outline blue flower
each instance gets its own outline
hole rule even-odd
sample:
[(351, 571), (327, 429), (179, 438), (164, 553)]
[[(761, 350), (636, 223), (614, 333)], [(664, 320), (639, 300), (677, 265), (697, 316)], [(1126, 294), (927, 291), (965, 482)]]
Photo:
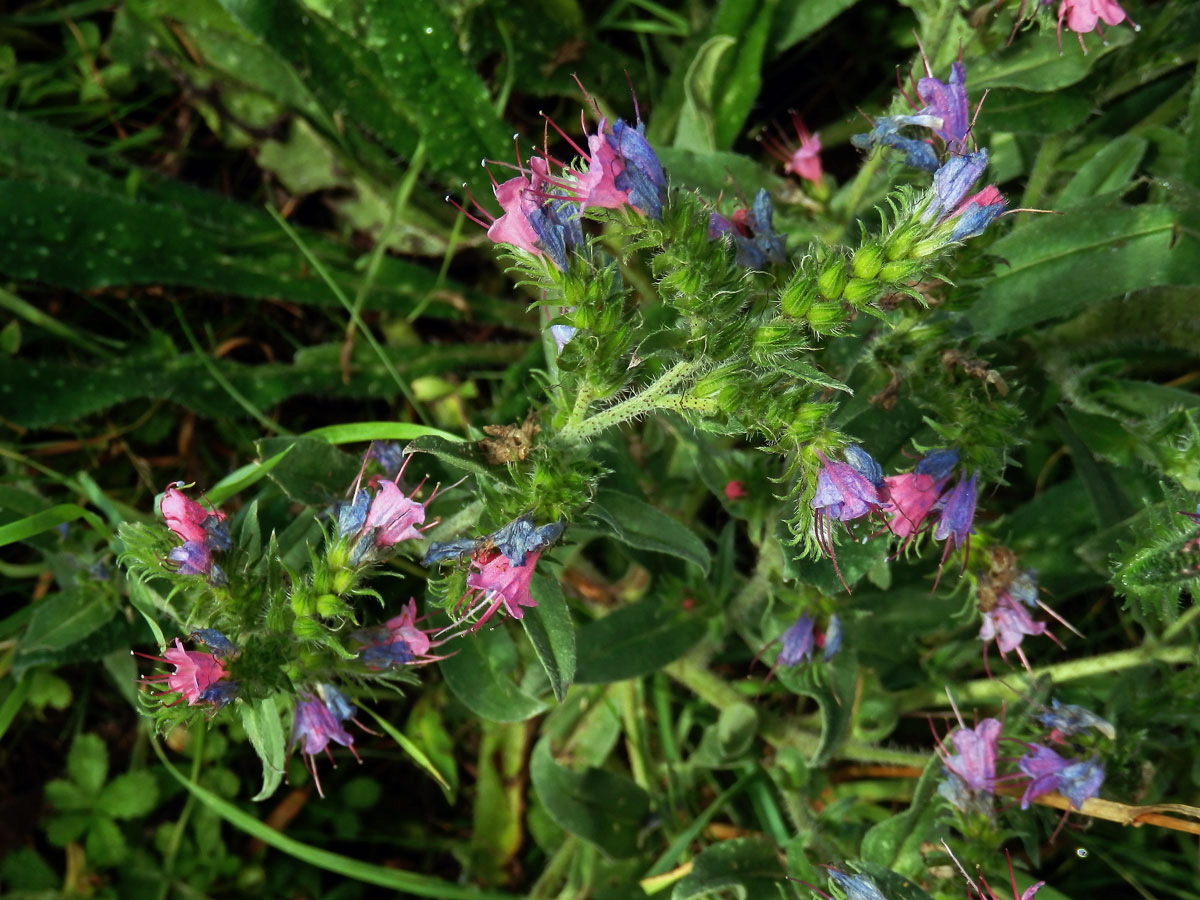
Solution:
[(935, 481), (940, 481), (948, 477), (960, 458), (958, 449), (949, 448), (930, 451), (919, 460), (913, 470), (915, 474), (931, 476)]
[(807, 615), (801, 615), (794, 624), (784, 631), (780, 638), (783, 646), (777, 657), (777, 665), (794, 666), (807, 661), (811, 658), (815, 642), (814, 627), (814, 619)]
[(1061, 741), (1061, 738), (1081, 734), (1093, 728), (1110, 739), (1115, 739), (1115, 730), (1112, 724), (1095, 713), (1081, 706), (1061, 703), (1056, 699), (1051, 700), (1052, 707), (1037, 716), (1039, 722), (1052, 729), (1051, 740)]
[(972, 525), (976, 507), (977, 491), (977, 474), (973, 474), (970, 479), (960, 480), (946, 497), (938, 523), (933, 534), (934, 539), (940, 541), (951, 537), (956, 548), (960, 548), (973, 532)]
[(213, 656), (220, 658), (228, 658), (235, 657), (238, 653), (236, 646), (222, 633), (215, 629), (197, 629), (190, 634), (190, 639), (200, 641), (209, 649)]
[(837, 614), (833, 614), (824, 636), (823, 660), (829, 662), (834, 658), (840, 650), (843, 636), (842, 625), (840, 618)]
[(829, 868), (829, 876), (842, 890), (846, 894), (847, 900), (886, 900), (870, 877), (862, 875), (851, 876), (834, 869)]
[(912, 125), (933, 129), (942, 126), (942, 120), (934, 116), (922, 115), (912, 116), (900, 115), (873, 119), (873, 129), (869, 133), (853, 135), (850, 140), (854, 146), (863, 150), (869, 150), (878, 145), (888, 146), (903, 151), (905, 155), (905, 164), (911, 167), (933, 172), (937, 170), (939, 165), (936, 153), (928, 143), (922, 140), (905, 137), (898, 132), (901, 127)]
[(660, 219), (662, 211), (662, 195), (665, 188), (665, 177), (656, 153), (644, 137), (644, 124), (639, 120), (635, 129), (619, 119), (612, 125), (612, 132), (605, 135), (607, 142), (623, 164), (622, 171), (614, 177), (614, 183), (617, 188), (628, 193), (629, 203), (653, 219)]
[(1104, 766), (1094, 756), (1092, 759), (1073, 763), (1062, 770), (1058, 775), (1058, 790), (1070, 800), (1075, 809), (1080, 810), (1087, 799), (1097, 796), (1104, 780), (1105, 774)]
[(711, 240), (723, 234), (730, 235), (736, 248), (736, 262), (751, 269), (764, 269), (767, 262), (778, 264), (786, 262), (785, 235), (775, 232), (773, 228), (773, 204), (767, 190), (759, 189), (751, 209), (737, 209), (731, 219), (714, 212), (710, 216), (708, 235)]
[(921, 216), (922, 221), (929, 221), (935, 218), (940, 222), (947, 218), (961, 206), (974, 184), (987, 168), (988, 154), (986, 148), (972, 153), (960, 156), (952, 156), (935, 171), (932, 188), (932, 200)]

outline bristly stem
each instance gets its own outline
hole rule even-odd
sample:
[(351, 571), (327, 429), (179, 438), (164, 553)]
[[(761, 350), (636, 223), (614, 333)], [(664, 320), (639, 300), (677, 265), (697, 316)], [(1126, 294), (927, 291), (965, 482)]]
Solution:
[(585, 389), (581, 391), (572, 412), (571, 421), (557, 434), (556, 441), (571, 446), (577, 446), (590, 440), (609, 428), (634, 420), (656, 410), (668, 408), (693, 408), (692, 404), (683, 402), (689, 399), (668, 393), (674, 386), (698, 369), (701, 364), (698, 360), (678, 362), (642, 391), (627, 399), (581, 420), (576, 420), (581, 401), (586, 402)]

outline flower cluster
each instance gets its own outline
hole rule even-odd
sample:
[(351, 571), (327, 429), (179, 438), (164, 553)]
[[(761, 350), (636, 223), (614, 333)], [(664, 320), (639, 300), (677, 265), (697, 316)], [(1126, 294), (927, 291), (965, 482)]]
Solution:
[[(939, 793), (958, 810), (980, 812), (992, 816), (990, 800), (1000, 782), (1013, 778), (1026, 782), (1020, 806), (1025, 810), (1035, 798), (1056, 790), (1067, 798), (1075, 809), (1081, 809), (1087, 799), (1097, 796), (1104, 779), (1104, 768), (1097, 755), (1081, 760), (1066, 758), (1050, 747), (1042, 744), (1022, 742), (1028, 751), (1017, 760), (1017, 774), (997, 777), (998, 748), (1003, 725), (998, 719), (987, 718), (971, 729), (961, 723), (949, 736), (955, 751), (952, 755), (940, 741), (939, 752), (946, 778), (939, 786)], [(1064, 746), (1066, 737), (1075, 737), (1093, 729), (1112, 740), (1116, 732), (1107, 721), (1084, 707), (1061, 703), (1055, 699), (1050, 707), (1035, 718), (1050, 730), (1047, 740)]]
[(887, 527), (879, 534), (887, 533), (900, 539), (900, 550), (907, 550), (922, 533), (932, 530), (935, 540), (946, 541), (943, 565), (951, 547), (968, 549), (974, 518), (978, 482), (976, 474), (960, 478), (952, 488), (946, 489), (960, 458), (956, 449), (940, 449), (927, 452), (909, 472), (885, 477), (879, 464), (860, 446), (850, 445), (844, 450), (845, 462), (833, 460), (818, 452), (820, 462), (816, 490), (810, 504), (814, 512), (815, 534), (818, 545), (837, 567), (833, 529), (833, 522), (849, 523), (870, 516), (880, 517)]
[(208, 509), (184, 495), (181, 489), (189, 486), (181, 482), (175, 482), (168, 485), (159, 504), (160, 511), (168, 527), (183, 543), (169, 552), (168, 558), (177, 564), (176, 571), (186, 575), (205, 575), (211, 585), (220, 586), (227, 584), (228, 580), (223, 570), (214, 560), (214, 554), (228, 552), (232, 544), (225, 513), (215, 509)]
[(432, 640), (433, 630), (419, 628), (415, 600), (410, 598), (400, 615), (392, 618), (382, 625), (352, 632), (351, 637), (364, 645), (357, 655), (370, 669), (378, 671), (404, 665), (415, 665), (436, 661), (446, 657), (429, 655), (429, 651), (444, 642)]
[(736, 249), (736, 259), (738, 263), (752, 269), (763, 269), (767, 263), (781, 264), (786, 261), (785, 241), (786, 235), (775, 232), (773, 226), (774, 207), (769, 194), (765, 189), (760, 188), (750, 209), (738, 208), (729, 219), (717, 212), (710, 213), (708, 234), (710, 239), (716, 239), (724, 235), (730, 235)]
[(423, 503), (414, 499), (425, 483), (425, 478), (406, 496), (399, 483), (410, 460), (410, 456), (405, 459), (392, 480), (380, 480), (374, 493), (368, 488), (357, 486), (351, 502), (341, 507), (338, 513), (337, 530), (339, 538), (350, 548), (350, 564), (357, 565), (374, 551), (388, 548), (407, 540), (420, 540), (423, 536), (419, 527), (425, 523), (427, 506), (437, 496), (437, 487)]
[(989, 643), (994, 641), (1003, 659), (1010, 651), (1015, 651), (1025, 667), (1029, 669), (1029, 663), (1021, 647), (1024, 637), (1044, 634), (1056, 643), (1061, 644), (1044, 622), (1033, 618), (1031, 610), (1040, 608), (1074, 633), (1079, 633), (1052, 609), (1040, 600), (1035, 570), (1019, 569), (1015, 554), (1005, 546), (990, 547), (987, 554), (987, 571), (981, 574), (977, 585), (978, 605), (983, 617), (980, 636), (983, 642), (984, 664), (987, 669), (987, 654)]

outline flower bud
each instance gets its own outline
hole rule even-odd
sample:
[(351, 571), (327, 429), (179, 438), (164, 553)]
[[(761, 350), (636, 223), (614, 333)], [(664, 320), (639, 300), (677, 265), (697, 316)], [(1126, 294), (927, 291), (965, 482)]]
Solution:
[(283, 633), (287, 631), (292, 617), (284, 604), (272, 603), (268, 608), (266, 615), (266, 626), (271, 632), (278, 633)]
[(333, 574), (332, 583), (332, 592), (339, 595), (345, 595), (354, 585), (355, 580), (354, 573), (348, 569), (340, 569)]
[(810, 441), (819, 436), (824, 430), (824, 422), (833, 408), (833, 404), (824, 404), (810, 403), (802, 405), (795, 413), (790, 427), (793, 434), (799, 439), (805, 441)]
[(908, 255), (913, 245), (925, 230), (916, 220), (897, 228), (889, 235), (884, 248), (884, 253), (888, 261), (898, 260)]
[(805, 317), (812, 330), (818, 334), (829, 334), (837, 330), (847, 320), (847, 315), (840, 303), (821, 303), (813, 306), (808, 312)]
[(820, 295), (829, 300), (840, 299), (848, 278), (846, 271), (846, 260), (840, 256), (824, 264), (818, 279), (818, 288)]
[(766, 365), (773, 359), (799, 349), (803, 346), (797, 335), (795, 326), (783, 320), (776, 320), (753, 330), (750, 352), (752, 359), (761, 365)]
[(781, 308), (784, 315), (802, 319), (812, 305), (816, 294), (817, 286), (816, 281), (810, 273), (801, 268), (795, 272), (791, 279), (783, 289), (779, 298)]
[(317, 561), (313, 568), (313, 580), (312, 589), (314, 593), (319, 594), (329, 593), (331, 585), (331, 573), (329, 568)]
[(315, 619), (307, 617), (297, 617), (292, 624), (292, 630), (294, 635), (303, 640), (314, 640), (323, 636), (325, 629), (320, 622)]
[(855, 278), (866, 279), (874, 278), (883, 263), (883, 250), (877, 243), (870, 242), (859, 248), (854, 254), (851, 271)]
[(881, 282), (890, 284), (899, 283), (906, 283), (919, 277), (923, 267), (916, 261), (905, 259), (899, 259), (887, 263), (882, 266), (878, 274), (878, 278)]
[(844, 300), (855, 306), (860, 307), (877, 298), (882, 292), (882, 285), (873, 279), (863, 278), (852, 278), (846, 285), (844, 292)]
[(687, 395), (702, 400), (714, 401), (721, 410), (728, 412), (737, 407), (740, 393), (740, 385), (742, 378), (739, 373), (739, 367), (730, 365), (716, 369), (700, 378)]
[(306, 586), (300, 586), (295, 589), (290, 597), (292, 608), (296, 615), (300, 617), (310, 616), (314, 614), (316, 610), (316, 606), (315, 599), (310, 588)]
[(317, 613), (323, 617), (328, 618), (352, 615), (352, 607), (340, 598), (332, 594), (326, 593), (317, 597), (316, 604)]

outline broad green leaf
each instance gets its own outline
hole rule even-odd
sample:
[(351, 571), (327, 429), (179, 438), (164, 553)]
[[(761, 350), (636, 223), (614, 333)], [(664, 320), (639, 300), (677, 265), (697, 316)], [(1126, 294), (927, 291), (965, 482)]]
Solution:
[(405, 724), (405, 731), (415, 745), (422, 749), (431, 764), (437, 771), (439, 780), (446, 785), (445, 791), (449, 801), (453, 802), (459, 788), (459, 780), (456, 762), (454, 740), (447, 728), (440, 706), (439, 700), (435, 694), (428, 692), (415, 698)]
[(746, 120), (758, 96), (765, 50), (771, 30), (771, 21), (780, 0), (757, 0), (750, 2), (723, 3), (713, 27), (714, 34), (730, 34), (737, 39), (733, 53), (725, 56), (722, 67), (721, 87), (716, 96), (714, 130), (716, 144), (715, 149), (728, 150), (740, 135)]
[(711, 561), (710, 553), (702, 540), (684, 525), (645, 502), (629, 494), (611, 489), (600, 489), (588, 513), (602, 524), (601, 529), (604, 533), (636, 549), (668, 554), (695, 564), (707, 574)]
[(777, 900), (781, 897), (787, 874), (780, 862), (778, 850), (772, 842), (760, 837), (743, 837), (719, 842), (701, 852), (693, 861), (691, 871), (675, 885), (670, 900), (699, 900), (706, 897), (736, 896), (741, 900)]
[(709, 38), (691, 59), (683, 83), (686, 100), (680, 112), (677, 131), (673, 143), (673, 147), (702, 153), (718, 149), (716, 143), (715, 102), (718, 89), (717, 73), (724, 55), (735, 47), (737, 42), (735, 38), (726, 34), (718, 34)]
[(914, 878), (925, 870), (919, 847), (927, 838), (935, 810), (931, 803), (942, 774), (942, 764), (936, 755), (932, 755), (916, 787), (908, 810), (874, 825), (862, 839), (861, 852), (862, 859)]
[(261, 762), (263, 778), (261, 789), (252, 799), (258, 801), (267, 799), (274, 794), (282, 780), (285, 770), (285, 738), (283, 724), (274, 697), (270, 697), (241, 703), (241, 722)]
[(535, 572), (531, 584), (530, 594), (538, 605), (526, 611), (521, 623), (546, 673), (556, 700), (562, 702), (575, 673), (576, 659), (575, 630), (558, 581), (541, 573)]
[(108, 767), (108, 754), (106, 745), (98, 735), (90, 733), (81, 733), (75, 738), (68, 753), (66, 766), (67, 772), (73, 782), (86, 795), (94, 797), (98, 795), (107, 777)]
[(776, 674), (782, 684), (795, 693), (811, 697), (817, 701), (820, 710), (821, 728), (820, 742), (809, 763), (814, 766), (822, 765), (830, 759), (847, 735), (853, 715), (858, 675), (857, 657), (852, 649), (844, 649), (828, 664), (810, 664), (799, 667), (780, 667)]
[(184, 776), (167, 758), (156, 739), (152, 746), (169, 775), (193, 795), (206, 807), (237, 829), (302, 862), (345, 877), (391, 890), (439, 900), (518, 900), (517, 896), (503, 892), (464, 886), (419, 873), (367, 863), (296, 840), (250, 815), (237, 806)]
[(491, 721), (502, 722), (523, 721), (545, 710), (545, 704), (521, 690), (512, 680), (510, 673), (516, 661), (515, 650), (507, 631), (502, 626), (481, 631), (468, 639), (455, 642), (454, 655), (438, 663), (444, 678), (455, 695), (473, 712)]
[(28, 667), (44, 662), (48, 654), (55, 654), (72, 647), (90, 636), (112, 619), (116, 611), (113, 601), (97, 591), (84, 591), (74, 588), (48, 596), (37, 602), (27, 628), (19, 640), (12, 666), (14, 675), (20, 677)]
[(1083, 165), (1059, 195), (1056, 202), (1059, 207), (1064, 209), (1098, 195), (1109, 193), (1123, 188), (1135, 173), (1148, 147), (1148, 142), (1143, 138), (1127, 133), (1107, 142), (1087, 163)]
[(771, 42), (772, 56), (778, 55), (813, 34), (842, 12), (854, 5), (859, 0), (806, 0), (801, 3), (779, 3), (776, 8), (772, 27)]
[(122, 774), (105, 785), (101, 791), (96, 807), (107, 815), (117, 819), (129, 819), (146, 815), (154, 809), (158, 800), (157, 782), (150, 771), (143, 769)]
[(1108, 54), (1132, 41), (1135, 34), (1128, 27), (1105, 29), (1105, 40), (1102, 44), (1094, 35), (1088, 35), (1090, 53), (1072, 52), (1060, 53), (1055, 41), (1042, 39), (1017, 40), (1012, 45), (972, 64), (968, 70), (968, 85), (972, 92), (1004, 87), (1040, 92), (1046, 92), (1059, 90), (1084, 79), (1095, 65)]
[(527, 788), (521, 776), (526, 769), (529, 743), (533, 733), (522, 724), (484, 722), (476, 762), (477, 773), (468, 850), (471, 867), (479, 877), (488, 881), (499, 881), (520, 850), (523, 836), (522, 822)]
[(625, 680), (650, 673), (682, 656), (704, 636), (705, 628), (703, 619), (678, 607), (669, 607), (659, 598), (652, 596), (614, 612), (581, 628), (577, 635), (578, 661), (575, 681), (583, 685)]
[(223, 478), (206, 492), (212, 504), (218, 505), (256, 483), (268, 474), (290, 451), (293, 445), (289, 444), (287, 448), (266, 459), (246, 464)]
[(672, 186), (697, 188), (714, 196), (723, 191), (729, 191), (734, 185), (748, 197), (753, 197), (761, 187), (773, 193), (783, 187), (783, 180), (763, 166), (758, 160), (734, 152), (703, 152), (675, 147), (655, 148), (663, 167), (669, 172)]
[(436, 428), (415, 423), (378, 421), (380, 422), (358, 422), (327, 426), (304, 433), (304, 437), (320, 438), (332, 444), (354, 443), (372, 441), (412, 441), (425, 436), (432, 436), (459, 443), (464, 440), (461, 436)]
[(287, 455), (270, 470), (269, 476), (291, 499), (309, 506), (322, 507), (345, 495), (361, 468), (359, 461), (324, 440), (303, 437), (289, 438), (264, 438), (256, 443), (260, 458), (267, 460), (291, 448)]
[(535, 791), (552, 819), (565, 830), (596, 845), (613, 857), (622, 858), (632, 856), (638, 852), (638, 833), (643, 827), (650, 808), (650, 797), (630, 779), (604, 769), (588, 768), (578, 773), (558, 764), (553, 758), (549, 738), (543, 738), (535, 747), (530, 762), (530, 776)]
[(1043, 135), (1068, 131), (1081, 125), (1092, 114), (1093, 103), (1090, 93), (1079, 89), (1040, 93), (1017, 89), (1001, 88), (990, 92), (979, 111), (974, 130), (976, 134), (989, 134), (996, 132)]
[(1024, 329), (1045, 320), (1067, 316), (1110, 297), (1159, 285), (1200, 285), (1200, 240), (1178, 229), (1178, 215), (1167, 205), (1124, 206), (1107, 196), (1068, 209), (1063, 216), (1041, 216), (993, 243), (988, 251), (1004, 261), (982, 286), (979, 298), (966, 314), (967, 320), (980, 334), (994, 338)]

